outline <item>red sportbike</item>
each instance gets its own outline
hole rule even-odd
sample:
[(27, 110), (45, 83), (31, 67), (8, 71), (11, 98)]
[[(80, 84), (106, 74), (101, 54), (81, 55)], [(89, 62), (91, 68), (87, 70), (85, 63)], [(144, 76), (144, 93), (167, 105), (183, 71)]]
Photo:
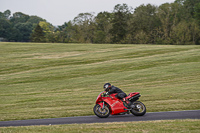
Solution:
[(129, 107), (126, 102), (124, 102), (116, 97), (117, 93), (106, 96), (104, 91), (99, 94), (96, 100), (96, 104), (93, 109), (95, 115), (101, 118), (105, 118), (109, 116), (111, 113), (111, 115), (128, 114), (131, 112), (133, 115), (138, 116), (143, 116), (146, 112), (146, 108), (144, 104), (142, 102), (138, 101), (137, 101), (141, 95), (139, 94), (141, 93), (136, 92), (128, 93), (130, 94), (126, 97), (126, 101), (127, 99), (129, 103), (130, 101), (132, 105), (131, 107), (133, 108), (129, 108)]

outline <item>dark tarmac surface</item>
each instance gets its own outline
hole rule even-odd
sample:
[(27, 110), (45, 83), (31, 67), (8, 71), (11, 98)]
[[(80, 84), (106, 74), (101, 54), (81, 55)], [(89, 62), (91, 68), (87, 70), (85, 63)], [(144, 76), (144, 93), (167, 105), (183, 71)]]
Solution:
[(189, 110), (187, 111), (178, 111), (160, 112), (155, 112), (147, 113), (143, 116), (135, 116), (131, 114), (121, 115), (117, 115), (111, 116), (111, 115), (107, 118), (99, 118), (96, 116), (88, 116), (72, 117), (58, 118), (40, 119), (21, 120), (9, 121), (0, 121), (0, 127), (17, 126), (24, 126), (43, 125), (50, 125), (69, 124), (75, 124), (92, 123), (96, 123), (115, 122), (123, 122), (140, 121), (144, 121), (163, 120), (184, 119), (200, 119), (200, 110)]

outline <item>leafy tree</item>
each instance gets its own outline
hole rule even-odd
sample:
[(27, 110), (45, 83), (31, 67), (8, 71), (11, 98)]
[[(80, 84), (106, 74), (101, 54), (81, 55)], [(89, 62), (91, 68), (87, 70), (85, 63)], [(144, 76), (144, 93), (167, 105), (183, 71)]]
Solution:
[(40, 21), (39, 24), (40, 26), (43, 30), (46, 42), (54, 42), (53, 33), (54, 35), (54, 27), (49, 23), (44, 21)]
[(134, 42), (140, 44), (145, 44), (149, 42), (149, 37), (145, 32), (141, 30), (142, 31), (140, 31), (136, 34), (134, 38), (135, 38), (136, 41)]
[(195, 15), (195, 11), (196, 5), (197, 7), (200, 2), (200, 0), (176, 0), (175, 3), (177, 3), (181, 5), (182, 5), (181, 16), (183, 20), (191, 21), (190, 20), (192, 17), (193, 19)]
[(20, 12), (16, 12), (16, 14), (15, 12), (11, 18), (10, 17), (10, 22), (14, 24), (21, 23), (26, 23), (30, 17), (30, 16)]
[(163, 34), (161, 35), (163, 35), (162, 39), (163, 37), (163, 42), (161, 43), (165, 43), (169, 44), (171, 41), (171, 32), (172, 28), (176, 26), (179, 22), (180, 20), (178, 18), (178, 14), (180, 9), (179, 4), (175, 3), (170, 3), (172, 4), (166, 3), (159, 6), (158, 11), (158, 15), (161, 22), (161, 27), (160, 27), (162, 30)]
[(197, 44), (200, 36), (200, 30), (198, 24), (197, 25), (196, 20), (192, 19), (191, 22), (187, 22), (185, 19), (185, 21), (181, 21), (177, 26), (173, 28), (171, 33), (172, 35), (172, 44), (182, 44), (180, 45), (187, 44)]
[(199, 3), (195, 5), (194, 10), (194, 16), (197, 21), (198, 21), (199, 25), (200, 25), (200, 3)]
[(127, 22), (129, 21), (131, 13), (132, 8), (129, 8), (127, 4), (124, 4), (122, 5), (119, 4), (115, 6), (113, 12), (113, 20), (111, 21), (112, 23), (112, 29), (110, 29), (110, 32), (113, 37), (112, 38), (112, 42), (115, 43), (123, 43), (124, 40), (126, 36), (127, 32), (128, 26)]
[(58, 42), (63, 42), (64, 43), (65, 42), (66, 34), (67, 34), (65, 28), (66, 30), (67, 25), (68, 26), (66, 22), (62, 25), (57, 27), (55, 31), (55, 41)]
[(136, 8), (134, 12), (132, 22), (131, 20), (131, 25), (128, 27), (132, 27), (132, 32), (134, 31), (136, 32), (131, 34), (135, 34), (135, 40), (140, 36), (144, 36), (140, 38), (142, 38), (146, 38), (145, 39), (143, 42), (141, 39), (139, 39), (140, 41), (139, 42), (135, 41), (136, 44), (137, 43), (154, 43), (155, 40), (153, 39), (155, 38), (152, 34), (153, 30), (154, 30), (160, 26), (161, 24), (160, 20), (157, 14), (158, 7), (150, 4), (145, 5), (147, 6), (143, 5), (142, 5)]
[(77, 14), (79, 15), (73, 19), (75, 20), (73, 20), (75, 24), (80, 25), (85, 24), (83, 23), (88, 23), (88, 24), (93, 21), (94, 17), (94, 14), (93, 16), (94, 13), (79, 13), (81, 14)]
[(19, 12), (14, 13), (13, 16), (10, 16), (11, 14), (10, 10), (6, 10), (4, 13), (0, 12), (0, 20), (1, 18), (0, 24), (1, 22), (0, 29), (0, 37), (2, 37), (6, 39), (8, 41), (21, 41), (25, 42), (30, 41), (30, 36), (32, 32), (32, 31), (41, 20), (45, 20), (39, 17), (35, 16), (30, 16), (23, 13)]
[(11, 24), (12, 23), (8, 22), (10, 21), (2, 18), (0, 18), (0, 37), (4, 37), (3, 38), (8, 40), (9, 37), (11, 33), (11, 27), (12, 29)]
[(76, 34), (77, 41), (82, 43), (86, 42), (87, 43), (91, 43), (93, 42), (94, 34), (95, 27), (94, 22), (94, 17), (93, 13), (80, 13), (77, 17), (73, 18), (75, 19), (73, 20), (76, 32), (75, 34)]
[(184, 3), (183, 3), (186, 10), (193, 18), (194, 16), (195, 10), (195, 6), (199, 4), (200, 2), (200, 0), (184, 0)]
[(30, 23), (18, 23), (13, 27), (19, 30), (21, 34), (20, 33), (21, 37), (20, 36), (21, 39), (17, 41), (27, 42), (30, 41), (30, 37), (32, 30), (32, 24)]
[(20, 12), (14, 13), (12, 17), (9, 9), (3, 12), (0, 12), (0, 37), (2, 37), (8, 41), (30, 41), (29, 37), (31, 37), (31, 41), (38, 42), (61, 42), (102, 43), (152, 43), (156, 44), (160, 43), (171, 44), (200, 44), (200, 0), (175, 0), (175, 3), (164, 3), (158, 7), (150, 4), (145, 5), (141, 5), (135, 9), (133, 13), (132, 8), (125, 4), (117, 4), (112, 12), (101, 12), (94, 16), (94, 13), (80, 13), (73, 21), (65, 22), (63, 25), (56, 27), (46, 21), (46, 20), (36, 16), (30, 16)]
[(10, 35), (12, 32), (11, 33), (12, 26), (9, 20), (10, 14), (11, 14), (10, 10), (7, 10), (3, 12), (0, 12), (0, 37), (4, 39), (5, 40), (9, 40)]
[(8, 20), (11, 14), (11, 11), (9, 10), (5, 10), (7, 11), (2, 12), (4, 13), (0, 12), (0, 18), (3, 19), (7, 19)]
[(31, 41), (34, 42), (44, 42), (45, 40), (45, 38), (43, 30), (39, 24), (38, 24), (31, 35)]
[(189, 27), (188, 23), (185, 21), (181, 21), (177, 26), (173, 28), (172, 33), (172, 37), (173, 41), (172, 43), (176, 44), (180, 44), (182, 45), (188, 43), (191, 39)]
[(37, 16), (30, 16), (28, 20), (26, 21), (32, 23), (32, 24), (36, 24), (36, 25), (41, 21), (47, 22), (46, 21), (46, 20), (41, 18)]
[(73, 42), (77, 42), (77, 40), (75, 36), (76, 36), (76, 31), (74, 26), (72, 22), (70, 20), (67, 24), (66, 22), (66, 26), (64, 30), (63, 29), (63, 33), (62, 38), (63, 42), (69, 42), (69, 43)]
[(112, 27), (112, 22), (111, 24), (112, 17), (112, 13), (106, 12), (100, 12), (95, 18), (95, 22), (96, 26), (95, 35), (94, 42), (97, 43), (110, 43), (111, 41), (111, 33), (110, 35), (109, 31)]
[(140, 6), (135, 9), (134, 16), (133, 16), (137, 24), (137, 29), (143, 30), (144, 32), (148, 33), (156, 27), (160, 25), (160, 23), (159, 19), (157, 15), (157, 7), (153, 5), (149, 4), (147, 5), (142, 5)]
[(30, 16), (28, 20), (27, 19), (27, 23), (31, 23), (32, 25), (32, 29), (36, 29), (35, 28), (40, 21), (42, 21), (46, 22), (46, 20), (41, 18), (37, 16)]
[(192, 37), (191, 41), (193, 41), (190, 43), (195, 44), (200, 44), (200, 30), (199, 25), (197, 21), (198, 20), (193, 19), (190, 24), (189, 26), (191, 34), (191, 39)]

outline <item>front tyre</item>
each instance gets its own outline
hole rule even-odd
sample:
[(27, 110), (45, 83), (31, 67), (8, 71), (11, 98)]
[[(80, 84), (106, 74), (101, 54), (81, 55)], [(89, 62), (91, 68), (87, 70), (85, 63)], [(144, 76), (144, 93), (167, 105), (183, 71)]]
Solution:
[(131, 110), (130, 111), (133, 115), (138, 116), (142, 116), (146, 113), (146, 109), (145, 105), (141, 102), (139, 101), (135, 101), (134, 103), (133, 101), (134, 108)]
[(105, 105), (103, 110), (99, 104), (96, 104), (93, 109), (94, 112), (96, 116), (97, 116), (101, 118), (106, 118), (110, 115), (110, 111), (108, 106), (106, 105)]

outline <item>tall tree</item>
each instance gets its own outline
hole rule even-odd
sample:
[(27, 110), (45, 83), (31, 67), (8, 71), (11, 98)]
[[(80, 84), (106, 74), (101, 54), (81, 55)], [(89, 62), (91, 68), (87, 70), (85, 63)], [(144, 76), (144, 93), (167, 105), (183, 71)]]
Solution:
[(198, 21), (198, 22), (200, 26), (200, 1), (199, 3), (195, 5), (194, 10), (194, 16), (197, 21)]
[(179, 4), (182, 5), (182, 8), (181, 12), (182, 16), (181, 17), (185, 20), (189, 21), (191, 19), (189, 18), (194, 18), (195, 14), (195, 7), (198, 6), (199, 2), (200, 4), (200, 0), (177, 0), (174, 2)]
[(27, 22), (32, 24), (33, 28), (34, 29), (40, 21), (46, 22), (46, 20), (41, 18), (37, 16), (30, 16), (28, 20), (27, 21)]
[(81, 42), (91, 43), (93, 42), (94, 34), (95, 27), (94, 22), (94, 16), (93, 14), (95, 13), (81, 13), (76, 17), (75, 17), (73, 21), (76, 28), (76, 35), (79, 43), (80, 42), (83, 43)]
[(106, 12), (100, 12), (95, 18), (96, 29), (95, 33), (95, 37), (94, 42), (97, 43), (110, 43), (111, 41), (111, 33), (110, 35), (109, 31), (112, 27), (112, 22), (111, 24), (112, 17), (112, 13)]
[(189, 25), (186, 21), (181, 21), (177, 26), (173, 28), (171, 32), (172, 38), (171, 37), (172, 44), (182, 44), (180, 45), (187, 44), (191, 39)]
[(111, 21), (112, 23), (112, 29), (110, 29), (110, 32), (113, 37), (112, 40), (113, 43), (123, 43), (124, 40), (126, 36), (127, 32), (128, 26), (127, 22), (129, 21), (132, 9), (133, 8), (127, 7), (129, 6), (126, 4), (121, 5), (119, 4), (115, 6), (113, 12), (113, 20)]
[(31, 35), (31, 41), (34, 42), (44, 42), (45, 40), (45, 38), (43, 30), (39, 24), (38, 24)]
[(4, 40), (9, 40), (10, 34), (12, 33), (11, 30), (12, 29), (11, 24), (12, 23), (8, 22), (10, 21), (2, 18), (0, 18), (0, 37), (6, 39)]
[(200, 0), (184, 0), (184, 3), (183, 3), (186, 10), (193, 18), (194, 16), (195, 10), (195, 6), (199, 4), (200, 2)]
[(166, 3), (159, 6), (158, 13), (159, 18), (161, 22), (161, 26), (160, 28), (162, 31), (161, 35), (163, 40), (162, 44), (163, 43), (167, 43), (167, 44), (171, 43), (171, 34), (172, 28), (176, 26), (179, 22), (180, 21), (178, 15), (180, 8), (179, 4), (175, 3), (170, 3), (172, 4)]
[(32, 24), (30, 23), (18, 23), (16, 24), (15, 24), (14, 28), (15, 28), (20, 32), (19, 36), (20, 34), (20, 38), (18, 35), (18, 40), (16, 41), (26, 42), (30, 41), (30, 36), (32, 32)]
[(63, 31), (64, 32), (63, 41), (65, 42), (69, 42), (69, 43), (73, 42), (77, 42), (76, 35), (77, 32), (75, 27), (71, 21), (70, 20), (67, 24), (67, 25)]
[(54, 29), (53, 25), (52, 25), (49, 23), (45, 21), (40, 21), (39, 24), (40, 26), (43, 30), (45, 38), (45, 42), (54, 42), (55, 41), (54, 34)]
[[(154, 43), (155, 41), (154, 36), (152, 35), (154, 30), (158, 28), (161, 24), (160, 20), (157, 14), (158, 8), (159, 7), (149, 4), (145, 5), (147, 6), (143, 5), (142, 5), (136, 8), (133, 15), (133, 18), (131, 27), (133, 27), (135, 32), (135, 43)], [(139, 42), (137, 41), (139, 38)]]
[(3, 19), (7, 19), (8, 20), (10, 18), (11, 12), (10, 10), (5, 10), (7, 11), (2, 12), (4, 13), (0, 12), (0, 18)]
[(10, 16), (10, 20), (13, 24), (22, 23), (26, 23), (28, 20), (30, 16), (20, 12), (16, 12), (16, 14), (15, 12), (11, 18)]

